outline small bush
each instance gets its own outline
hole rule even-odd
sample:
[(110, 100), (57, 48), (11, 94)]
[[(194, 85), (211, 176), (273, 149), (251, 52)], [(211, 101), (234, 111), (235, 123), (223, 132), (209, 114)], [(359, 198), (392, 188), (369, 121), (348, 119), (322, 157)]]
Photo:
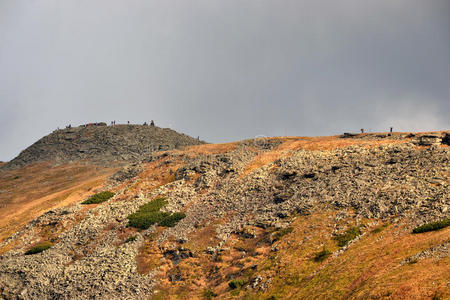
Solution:
[(54, 245), (50, 242), (44, 242), (31, 248), (27, 251), (26, 250), (25, 255), (30, 255), (40, 253), (48, 249)]
[(317, 253), (314, 258), (314, 261), (318, 262), (322, 262), (323, 261), (331, 255), (331, 251), (330, 251), (324, 247), (323, 250)]
[(375, 228), (370, 232), (373, 234), (379, 233), (381, 232), (390, 225), (387, 223), (385, 224), (384, 224)]
[(450, 226), (450, 218), (444, 220), (431, 223), (428, 223), (421, 226), (417, 227), (413, 229), (413, 233), (421, 233), (425, 232), (434, 231), (445, 228), (445, 227)]
[(86, 200), (81, 203), (84, 204), (96, 204), (101, 203), (106, 201), (115, 195), (113, 192), (107, 191), (103, 191), (92, 196)]
[(127, 239), (125, 242), (126, 243), (132, 242), (136, 240), (137, 236), (136, 235), (132, 235), (134, 236), (131, 236), (128, 238)]
[(185, 213), (176, 213), (172, 214), (165, 212), (158, 211), (168, 203), (164, 198), (158, 198), (140, 207), (138, 211), (128, 216), (129, 221), (128, 226), (133, 227), (144, 230), (155, 224), (162, 226), (168, 227), (172, 227), (176, 225), (179, 221), (185, 217)]
[(361, 235), (361, 231), (359, 227), (352, 227), (348, 229), (347, 230), (344, 234), (339, 235), (333, 238), (338, 242), (338, 246), (342, 247), (348, 244), (348, 242), (349, 242), (354, 239), (358, 236)]
[(228, 284), (231, 289), (236, 289), (240, 288), (246, 284), (246, 281), (244, 280), (233, 280), (228, 283), (230, 284)]
[(203, 293), (203, 296), (207, 299), (213, 299), (211, 298), (217, 297), (217, 295), (213, 290), (209, 289), (207, 291), (206, 289)]

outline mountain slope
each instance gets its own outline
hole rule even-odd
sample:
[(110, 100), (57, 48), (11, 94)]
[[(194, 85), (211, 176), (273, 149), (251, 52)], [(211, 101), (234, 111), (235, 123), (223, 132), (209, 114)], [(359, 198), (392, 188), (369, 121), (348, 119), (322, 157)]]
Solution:
[(17, 169), (0, 172), (0, 241), (2, 241), (7, 237), (15, 232), (27, 223), (31, 221), (50, 209), (72, 204), (78, 202), (80, 198), (90, 193), (90, 190), (102, 187), (107, 178), (116, 172), (118, 168), (108, 168), (95, 165), (76, 163), (53, 166), (49, 162), (45, 163), (38, 163)]
[[(407, 134), (396, 134), (391, 136), (364, 135), (347, 138), (334, 137), (306, 138), (299, 137), (260, 139), (217, 145), (201, 145), (155, 153), (148, 162), (128, 167), (103, 182), (103, 188), (89, 191), (88, 196), (105, 189), (114, 192), (114, 197), (100, 204), (81, 205), (88, 195), (79, 196), (78, 203), (53, 209), (31, 222), (0, 245), (0, 295), (8, 299), (16, 297), (49, 299), (58, 298), (204, 299), (216, 297), (222, 299), (351, 299), (370, 298), (401, 299), (430, 299), (435, 296), (448, 297), (450, 228), (413, 235), (412, 228), (425, 223), (449, 218), (449, 147), (445, 145), (422, 146), (414, 144), (417, 138)], [(128, 227), (128, 217), (143, 205), (162, 197), (168, 202), (161, 210), (170, 213), (183, 212), (186, 216), (173, 227), (153, 225), (144, 230)], [(32, 246), (50, 240), (54, 245), (49, 249), (36, 255), (24, 255)]]

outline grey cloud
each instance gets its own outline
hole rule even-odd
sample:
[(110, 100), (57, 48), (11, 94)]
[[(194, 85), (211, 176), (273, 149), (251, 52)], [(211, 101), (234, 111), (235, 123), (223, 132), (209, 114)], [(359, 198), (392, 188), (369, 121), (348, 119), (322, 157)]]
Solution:
[(176, 129), (212, 142), (223, 142), (260, 135), (329, 135), (361, 128), (383, 130), (391, 126), (401, 131), (449, 129), (450, 93), (450, 5), (448, 1), (420, 1), (416, 0), (382, 1), (333, 0), (311, 1), (136, 1), (85, 1), (19, 1), (0, 1), (0, 97), (1, 104), (0, 159), (9, 160), (22, 149), (58, 126), (101, 120), (132, 121), (138, 123), (155, 119), (159, 125)]

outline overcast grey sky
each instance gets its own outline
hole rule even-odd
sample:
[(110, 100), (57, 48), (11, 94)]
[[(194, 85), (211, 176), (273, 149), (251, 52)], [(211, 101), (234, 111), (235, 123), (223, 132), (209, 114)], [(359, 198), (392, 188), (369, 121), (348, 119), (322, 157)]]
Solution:
[(223, 142), (263, 135), (331, 135), (346, 131), (385, 130), (390, 126), (399, 131), (445, 130), (450, 128), (450, 0), (438, 0), (314, 0), (308, 1), (216, 0), (0, 0), (0, 160), (10, 160), (22, 150), (57, 127), (100, 121), (109, 121), (141, 123), (154, 119), (157, 125), (174, 129), (211, 142)]

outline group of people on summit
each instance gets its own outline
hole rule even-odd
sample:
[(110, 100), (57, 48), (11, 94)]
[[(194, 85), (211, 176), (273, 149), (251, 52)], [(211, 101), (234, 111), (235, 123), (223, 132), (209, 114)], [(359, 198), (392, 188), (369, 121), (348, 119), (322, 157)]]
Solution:
[[(97, 122), (93, 123), (89, 123), (80, 125), (80, 127), (100, 126), (107, 126), (107, 124), (103, 122)], [(111, 126), (116, 125), (116, 121), (114, 120), (113, 122), (112, 120), (110, 124)], [(67, 129), (71, 129), (72, 127), (72, 125), (70, 124), (65, 127)], [(155, 124), (153, 120), (151, 120), (150, 125), (151, 126), (155, 126)], [(144, 122), (143, 124), (144, 126), (148, 126), (147, 122)], [(127, 121), (127, 125), (130, 125), (130, 121)], [(59, 127), (56, 129), (59, 130)]]
[[(150, 125), (151, 126), (155, 126), (155, 124), (153, 120), (151, 120)], [(113, 126), (111, 125), (116, 125), (116, 121), (114, 120), (113, 122), (112, 120), (110, 125)], [(144, 122), (143, 125), (146, 126), (148, 125), (147, 122)], [(130, 121), (127, 121), (127, 125), (130, 125)]]

